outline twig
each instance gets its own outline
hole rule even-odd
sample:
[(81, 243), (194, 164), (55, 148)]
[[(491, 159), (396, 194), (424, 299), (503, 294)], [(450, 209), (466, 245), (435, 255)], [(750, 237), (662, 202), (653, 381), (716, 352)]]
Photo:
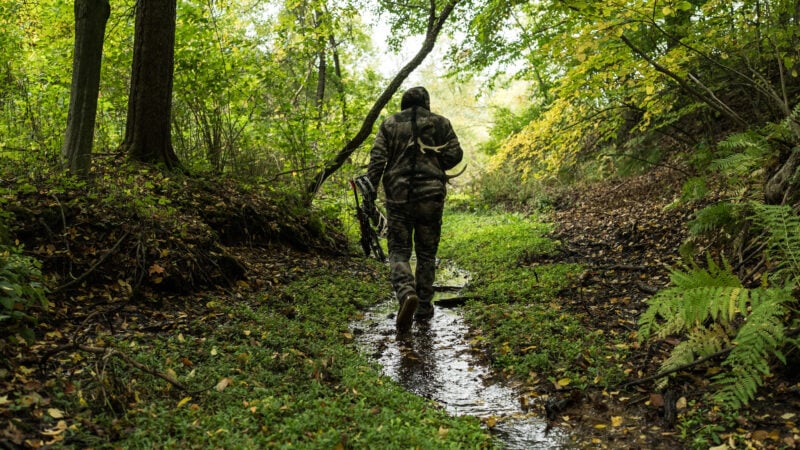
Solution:
[(115, 244), (112, 248), (107, 251), (101, 258), (86, 271), (82, 274), (76, 278), (62, 285), (57, 287), (50, 292), (55, 293), (62, 291), (67, 288), (83, 280), (90, 274), (112, 254), (114, 253), (119, 246), (123, 241), (130, 233), (129, 231), (125, 231), (125, 232)]
[(733, 350), (733, 346), (727, 347), (719, 351), (696, 360), (679, 367), (674, 368), (654, 375), (622, 384), (619, 388), (624, 389), (628, 387), (638, 385), (650, 381), (656, 380), (680, 371), (682, 371), (703, 363), (709, 360), (726, 354)]
[(146, 373), (163, 379), (182, 391), (189, 392), (188, 388), (168, 374), (157, 371), (146, 366), (136, 361), (126, 354), (113, 348), (107, 347), (95, 347), (82, 344), (76, 344), (72, 346), (85, 351), (97, 354), (101, 354), (107, 357), (112, 356), (118, 357), (127, 363)]
[(646, 293), (649, 294), (653, 295), (659, 292), (659, 289), (653, 286), (651, 286), (637, 280), (636, 284), (637, 288)]

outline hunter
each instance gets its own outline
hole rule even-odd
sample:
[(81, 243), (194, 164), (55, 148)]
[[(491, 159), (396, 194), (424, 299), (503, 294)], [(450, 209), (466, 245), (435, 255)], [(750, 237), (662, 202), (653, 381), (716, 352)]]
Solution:
[[(448, 177), (445, 172), (462, 161), (463, 152), (449, 119), (430, 111), (430, 95), (424, 87), (413, 87), (404, 92), (401, 101), (401, 111), (390, 116), (382, 122), (371, 150), (367, 176), (373, 186), (378, 186), (382, 179), (385, 196), (388, 227), (387, 235), (392, 286), (399, 303), (396, 324), (398, 331), (409, 331), (413, 319), (428, 320), (433, 316), (434, 309), (432, 303), (434, 293), (435, 261), (441, 233), (442, 217)], [(412, 248), (416, 257), (416, 270), (413, 275), (410, 264)]]

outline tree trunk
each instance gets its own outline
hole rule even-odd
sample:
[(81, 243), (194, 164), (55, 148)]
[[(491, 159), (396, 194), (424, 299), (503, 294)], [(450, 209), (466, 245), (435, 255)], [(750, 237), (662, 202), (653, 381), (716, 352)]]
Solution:
[(170, 169), (179, 167), (179, 161), (172, 146), (170, 122), (173, 81), (174, 50), (176, 19), (176, 0), (138, 0), (136, 15), (133, 59), (125, 138), (121, 146), (133, 160), (148, 163), (162, 163)]
[(407, 77), (419, 66), (433, 49), (437, 38), (444, 24), (453, 10), (458, 0), (448, 0), (437, 18), (436, 16), (435, 1), (431, 0), (431, 6), (429, 10), (428, 25), (425, 39), (419, 51), (398, 73), (375, 102), (365, 118), (360, 129), (352, 139), (346, 143), (333, 160), (327, 164), (325, 168), (316, 175), (307, 189), (307, 202), (309, 205), (325, 180), (343, 165), (354, 151), (362, 144), (371, 133), (372, 129), (382, 110)]
[(797, 208), (800, 197), (800, 186), (797, 180), (796, 175), (800, 166), (800, 147), (793, 149), (787, 160), (783, 162), (776, 172), (770, 176), (765, 186), (764, 193), (764, 199), (766, 204), (787, 204)]
[(82, 178), (86, 177), (89, 170), (94, 134), (101, 68), (102, 52), (105, 28), (110, 14), (110, 6), (108, 0), (75, 0), (74, 8), (75, 22), (75, 35), (70, 102), (64, 142), (62, 148), (62, 155), (67, 169), (72, 173)]

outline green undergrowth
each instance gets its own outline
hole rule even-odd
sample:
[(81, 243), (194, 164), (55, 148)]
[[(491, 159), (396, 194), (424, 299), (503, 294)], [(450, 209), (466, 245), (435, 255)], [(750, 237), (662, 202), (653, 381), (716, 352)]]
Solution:
[[(197, 393), (180, 392), (160, 379), (120, 367), (113, 373), (117, 387), (130, 404), (123, 415), (112, 415), (107, 408), (96, 411), (100, 421), (123, 437), (112, 444), (119, 448), (221, 448), (232, 449), (267, 448), (482, 448), (491, 447), (491, 440), (476, 418), (451, 418), (431, 402), (407, 392), (386, 377), (356, 349), (348, 324), (389, 290), (384, 279), (343, 270), (337, 274), (322, 270), (310, 273), (291, 284), (248, 301), (210, 300), (218, 316), (212, 320), (198, 319), (183, 332), (135, 342), (116, 343), (136, 350), (135, 358), (143, 364), (171, 373), (193, 390), (210, 389)], [(71, 440), (83, 447), (104, 445), (103, 439), (81, 428)], [(87, 397), (92, 386), (78, 386)]]
[(583, 311), (571, 309), (559, 301), (559, 292), (567, 288), (581, 272), (580, 266), (573, 264), (535, 262), (557, 250), (558, 243), (546, 237), (552, 226), (537, 221), (535, 217), (498, 213), (477, 214), (448, 211), (444, 219), (440, 256), (454, 261), (461, 267), (471, 272), (472, 279), (465, 295), (470, 298), (466, 305), (466, 317), (476, 331), (475, 344), (487, 345), (494, 364), (508, 374), (534, 383), (548, 380), (562, 387), (568, 385), (587, 386), (591, 384), (607, 384), (617, 381), (623, 376), (621, 366), (616, 363), (622, 350), (611, 337), (587, 327), (591, 320)]

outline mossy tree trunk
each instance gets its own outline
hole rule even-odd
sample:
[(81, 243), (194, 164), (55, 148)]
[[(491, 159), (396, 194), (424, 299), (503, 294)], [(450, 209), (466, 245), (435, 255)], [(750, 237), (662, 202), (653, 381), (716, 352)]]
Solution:
[(94, 134), (101, 68), (102, 52), (106, 24), (110, 14), (110, 6), (108, 0), (75, 0), (74, 6), (75, 24), (75, 37), (70, 102), (66, 129), (62, 152), (66, 168), (72, 173), (81, 177), (86, 177), (89, 170)]

